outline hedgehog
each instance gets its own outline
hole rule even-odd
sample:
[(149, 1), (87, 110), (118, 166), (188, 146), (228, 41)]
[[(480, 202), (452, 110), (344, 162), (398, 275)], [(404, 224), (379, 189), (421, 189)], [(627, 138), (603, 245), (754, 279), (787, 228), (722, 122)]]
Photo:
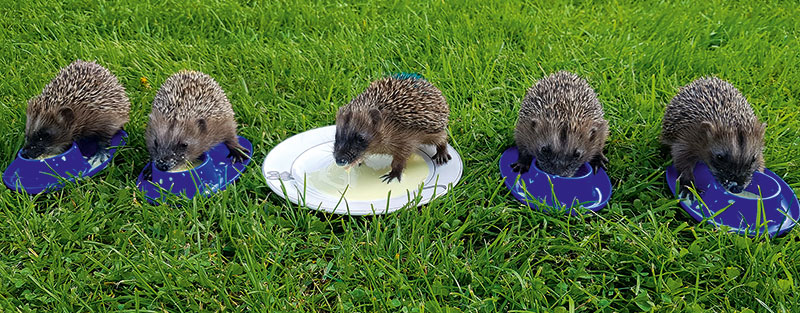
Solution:
[(407, 161), (414, 151), (422, 144), (435, 145), (436, 152), (432, 159), (435, 164), (440, 165), (449, 161), (451, 157), (447, 151), (448, 141), (447, 131), (449, 114), (449, 107), (441, 91), (417, 74), (395, 74), (372, 82), (364, 91), (338, 110), (336, 117), (336, 127), (333, 156), (337, 166), (350, 166), (361, 163), (364, 157), (371, 154), (388, 154), (392, 156), (391, 171), (380, 178), (388, 184), (394, 179), (400, 180)]
[(158, 90), (154, 99), (145, 136), (146, 145), (154, 166), (160, 171), (168, 171), (178, 168), (185, 167), (201, 157), (201, 155), (223, 141), (229, 150), (229, 156), (235, 162), (240, 162), (248, 158), (249, 151), (239, 144), (234, 117), (234, 111), (223, 90), (213, 78), (201, 72), (184, 70), (169, 77)]
[(129, 120), (130, 103), (124, 88), (110, 71), (97, 63), (77, 60), (62, 69), (44, 88), (41, 94), (28, 101), (25, 134), (25, 144), (21, 151), (21, 157), (35, 159), (64, 153), (75, 141), (86, 138), (97, 142), (99, 151), (104, 151), (110, 144), (112, 138)]
[(763, 140), (767, 124), (759, 122), (746, 98), (731, 84), (716, 77), (702, 77), (683, 87), (667, 106), (662, 123), (661, 142), (670, 149), (674, 164), (679, 174), (681, 189), (681, 197), (690, 195), (688, 188), (694, 181), (693, 171), (697, 162), (705, 163), (717, 181), (730, 192), (739, 193), (751, 182), (754, 172), (764, 172)]
[(560, 71), (542, 79), (529, 89), (522, 101), (514, 134), (519, 153), (518, 161), (511, 165), (513, 172), (526, 173), (529, 169), (534, 158), (539, 169), (553, 175), (568, 177), (573, 177), (584, 163), (589, 162), (594, 173), (600, 168), (605, 168), (608, 161), (603, 152), (604, 146), (609, 132), (608, 123), (604, 118), (603, 108), (594, 91), (585, 80), (570, 72)]

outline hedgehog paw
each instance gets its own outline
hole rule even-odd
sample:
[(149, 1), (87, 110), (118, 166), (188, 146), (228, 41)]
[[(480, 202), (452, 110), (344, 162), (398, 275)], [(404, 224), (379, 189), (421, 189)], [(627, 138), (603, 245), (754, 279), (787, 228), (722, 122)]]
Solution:
[(144, 179), (148, 181), (152, 181), (152, 164), (148, 164), (143, 170), (143, 174), (142, 175)]
[(602, 168), (603, 170), (607, 170), (608, 159), (602, 154), (596, 156), (589, 162), (594, 174), (596, 174), (598, 170), (598, 169)]
[(689, 202), (693, 202), (697, 200), (694, 194), (689, 188), (689, 187), (685, 185), (681, 185), (678, 194), (678, 198), (684, 200), (688, 200)]
[(234, 163), (240, 163), (250, 158), (248, 155), (249, 154), (249, 150), (242, 148), (233, 148), (235, 149), (230, 149), (230, 153), (229, 153), (228, 157), (231, 158)]
[(517, 172), (521, 174), (523, 174), (529, 171), (530, 165), (525, 164), (518, 162), (514, 162), (516, 163), (511, 164), (511, 167), (513, 172)]
[(445, 152), (437, 152), (432, 158), (435, 164), (438, 165), (442, 165), (448, 162), (448, 161), (452, 159), (451, 155), (449, 153)]
[(396, 178), (399, 183), (401, 180), (401, 175), (399, 171), (397, 172), (396, 172), (393, 170), (386, 174), (382, 176), (381, 175), (381, 180), (387, 184), (392, 182), (392, 180)]

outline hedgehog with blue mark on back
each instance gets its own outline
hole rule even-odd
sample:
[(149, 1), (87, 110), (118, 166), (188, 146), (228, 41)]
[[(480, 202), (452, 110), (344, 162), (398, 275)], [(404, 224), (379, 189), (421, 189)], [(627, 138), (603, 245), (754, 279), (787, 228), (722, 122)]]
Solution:
[(399, 181), (408, 159), (421, 144), (430, 144), (436, 146), (436, 153), (432, 159), (438, 165), (448, 162), (451, 158), (447, 150), (447, 128), (449, 116), (449, 107), (442, 92), (418, 74), (400, 73), (374, 81), (367, 89), (338, 110), (336, 118), (336, 130), (333, 155), (337, 164), (341, 166), (359, 164), (365, 156), (372, 154), (387, 154), (392, 155), (391, 171), (381, 177), (387, 183), (395, 179)]

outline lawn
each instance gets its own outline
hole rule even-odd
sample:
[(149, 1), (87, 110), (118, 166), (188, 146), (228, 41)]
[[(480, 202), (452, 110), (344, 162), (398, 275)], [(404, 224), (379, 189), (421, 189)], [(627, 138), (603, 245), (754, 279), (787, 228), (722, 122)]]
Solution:
[[(118, 76), (132, 100), (130, 143), (101, 175), (51, 194), (28, 197), (0, 187), (0, 310), (8, 312), (140, 311), (145, 312), (231, 311), (410, 312), (505, 312), (635, 311), (800, 312), (800, 229), (779, 238), (746, 238), (692, 220), (668, 193), (663, 170), (671, 161), (660, 155), (658, 137), (664, 107), (682, 84), (711, 73), (731, 82), (745, 94), (762, 121), (768, 122), (765, 153), (766, 165), (800, 191), (800, 149), (800, 48), (800, 6), (790, 2), (742, 2), (622, 3), (559, 1), (543, 3), (508, 1), (361, 1), (357, 3), (296, 1), (4, 1), (0, 1), (0, 152), (0, 166), (4, 170), (22, 144), (26, 105), (63, 66), (78, 58), (98, 61)], [(419, 72), (441, 89), (451, 105), (450, 142), (464, 157), (465, 174), (456, 189), (427, 205), (377, 217), (352, 217), (324, 214), (288, 203), (268, 189), (258, 167), (270, 149), (293, 134), (334, 123), (335, 111), (375, 79), (392, 72)], [(599, 94), (612, 130), (606, 148), (614, 191), (609, 206), (594, 216), (570, 217), (536, 211), (517, 203), (504, 187), (497, 166), (500, 153), (510, 145), (519, 104), (527, 88), (545, 74), (566, 69), (585, 77)], [(212, 198), (178, 202), (182, 206), (150, 206), (135, 189), (135, 178), (148, 160), (143, 135), (154, 94), (168, 76), (184, 67), (211, 74), (226, 91), (235, 109), (240, 133), (255, 144), (255, 161), (237, 184)]]

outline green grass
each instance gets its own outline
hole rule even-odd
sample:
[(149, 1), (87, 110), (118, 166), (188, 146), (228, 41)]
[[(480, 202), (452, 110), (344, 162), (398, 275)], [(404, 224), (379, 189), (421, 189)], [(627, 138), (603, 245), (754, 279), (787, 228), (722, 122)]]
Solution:
[[(6, 312), (143, 311), (273, 311), (371, 312), (634, 311), (800, 312), (800, 232), (796, 230), (781, 238), (746, 238), (693, 221), (668, 194), (657, 138), (663, 109), (679, 87), (703, 75), (716, 74), (739, 87), (768, 126), (765, 151), (766, 165), (799, 191), (800, 101), (800, 10), (796, 3), (621, 3), (562, 1), (547, 4), (510, 1), (376, 1), (344, 2), (268, 1), (22, 1), (0, 1), (0, 149), (0, 167), (5, 168), (22, 145), (26, 103), (64, 66), (77, 58), (96, 60), (120, 77), (132, 100), (131, 145), (121, 150), (112, 166), (97, 177), (52, 194), (29, 197), (0, 187), (0, 308)], [(390, 72), (419, 72), (441, 89), (451, 105), (451, 142), (464, 158), (465, 174), (458, 188), (427, 205), (379, 217), (347, 217), (324, 214), (288, 204), (268, 189), (257, 165), (272, 147), (295, 133), (333, 123), (335, 111), (375, 79)], [(512, 131), (519, 103), (527, 88), (544, 75), (564, 68), (589, 79), (604, 105), (612, 132), (606, 148), (614, 191), (609, 206), (596, 216), (577, 218), (541, 213), (520, 205), (504, 188), (497, 167), (500, 151), (513, 144)], [(230, 97), (243, 135), (254, 143), (256, 161), (236, 185), (210, 199), (183, 201), (180, 207), (146, 205), (135, 189), (135, 178), (148, 159), (142, 137), (151, 102), (158, 87), (170, 74), (186, 67), (215, 76)], [(139, 82), (145, 76), (152, 89)]]

